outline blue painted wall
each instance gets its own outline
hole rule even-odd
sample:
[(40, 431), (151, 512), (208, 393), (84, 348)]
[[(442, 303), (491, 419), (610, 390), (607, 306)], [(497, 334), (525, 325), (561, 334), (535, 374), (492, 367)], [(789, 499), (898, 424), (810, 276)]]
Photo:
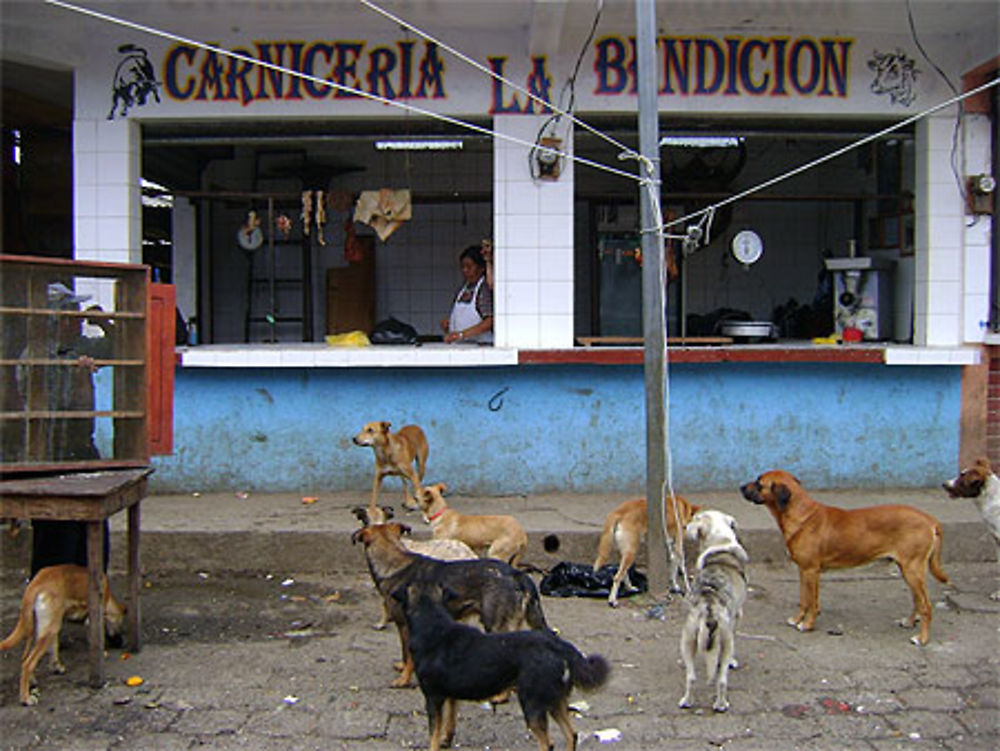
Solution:
[[(364, 499), (370, 490), (373, 463), (372, 450), (352, 445), (351, 438), (365, 422), (385, 419), (397, 428), (411, 421), (424, 427), (430, 446), (426, 482), (443, 481), (456, 493), (511, 494), (553, 491), (644, 492), (644, 387), (642, 366), (535, 365), (515, 367), (448, 369), (178, 369), (175, 401), (175, 454), (157, 458), (151, 482), (155, 493), (236, 490), (307, 492), (357, 490)], [(739, 364), (679, 364), (670, 366), (670, 424), (675, 486), (678, 492), (733, 488), (769, 468), (782, 467), (795, 472), (810, 487), (931, 486), (952, 473), (958, 456), (961, 372), (959, 367), (911, 367), (861, 364)], [(384, 486), (395, 497), (399, 481), (389, 477)]]

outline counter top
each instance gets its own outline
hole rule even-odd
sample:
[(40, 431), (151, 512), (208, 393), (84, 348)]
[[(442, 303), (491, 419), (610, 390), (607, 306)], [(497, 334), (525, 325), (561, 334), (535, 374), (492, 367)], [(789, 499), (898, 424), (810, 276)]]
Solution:
[[(643, 364), (645, 350), (640, 346), (618, 347), (578, 347), (562, 349), (527, 349), (435, 343), (417, 345), (377, 345), (355, 348), (334, 348), (321, 343), (281, 343), (277, 344), (228, 344), (179, 347), (177, 351), (179, 363), (183, 368), (324, 367), (486, 367), (526, 365), (577, 364), (600, 365)], [(974, 345), (963, 347), (925, 347), (888, 343), (865, 343), (845, 345), (815, 345), (805, 340), (775, 343), (715, 346), (668, 346), (667, 361), (673, 363), (811, 363), (866, 363), (892, 365), (953, 366), (974, 365), (980, 362), (980, 348)]]

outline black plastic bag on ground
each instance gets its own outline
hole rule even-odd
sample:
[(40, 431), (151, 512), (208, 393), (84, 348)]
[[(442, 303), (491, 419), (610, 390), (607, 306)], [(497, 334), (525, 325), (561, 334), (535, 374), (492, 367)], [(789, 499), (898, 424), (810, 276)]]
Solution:
[(376, 324), (373, 329), (369, 338), (371, 344), (416, 344), (418, 340), (418, 335), (415, 327), (391, 317)]
[[(557, 564), (540, 582), (539, 589), (543, 595), (559, 597), (582, 597), (605, 598), (609, 596), (614, 576), (618, 568), (617, 564), (607, 564), (595, 572), (591, 565), (563, 561)], [(648, 591), (648, 579), (633, 566), (629, 570), (628, 579), (632, 586), (628, 588), (623, 581), (618, 593), (620, 598)]]

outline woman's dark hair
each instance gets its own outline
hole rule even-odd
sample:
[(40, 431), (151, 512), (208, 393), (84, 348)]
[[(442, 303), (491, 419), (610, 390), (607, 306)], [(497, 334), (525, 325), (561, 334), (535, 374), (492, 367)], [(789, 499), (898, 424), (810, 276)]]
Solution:
[(480, 245), (470, 245), (463, 250), (459, 258), (460, 261), (467, 258), (481, 268), (485, 268), (486, 264), (481, 249)]

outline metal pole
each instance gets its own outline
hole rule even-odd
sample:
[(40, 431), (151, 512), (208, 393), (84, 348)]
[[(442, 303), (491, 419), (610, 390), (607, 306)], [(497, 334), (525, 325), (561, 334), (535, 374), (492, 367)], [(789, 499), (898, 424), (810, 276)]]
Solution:
[(666, 438), (664, 297), (663, 268), (663, 249), (659, 234), (648, 231), (655, 228), (660, 213), (656, 209), (660, 199), (660, 173), (657, 89), (655, 0), (636, 0), (637, 73), (640, 162), (643, 176), (651, 181), (653, 188), (640, 187), (640, 218), (643, 265), (642, 270), (644, 347), (644, 371), (646, 402), (646, 490), (648, 514), (648, 567), (650, 592), (665, 592), (670, 587), (672, 566), (664, 533), (665, 452)]

